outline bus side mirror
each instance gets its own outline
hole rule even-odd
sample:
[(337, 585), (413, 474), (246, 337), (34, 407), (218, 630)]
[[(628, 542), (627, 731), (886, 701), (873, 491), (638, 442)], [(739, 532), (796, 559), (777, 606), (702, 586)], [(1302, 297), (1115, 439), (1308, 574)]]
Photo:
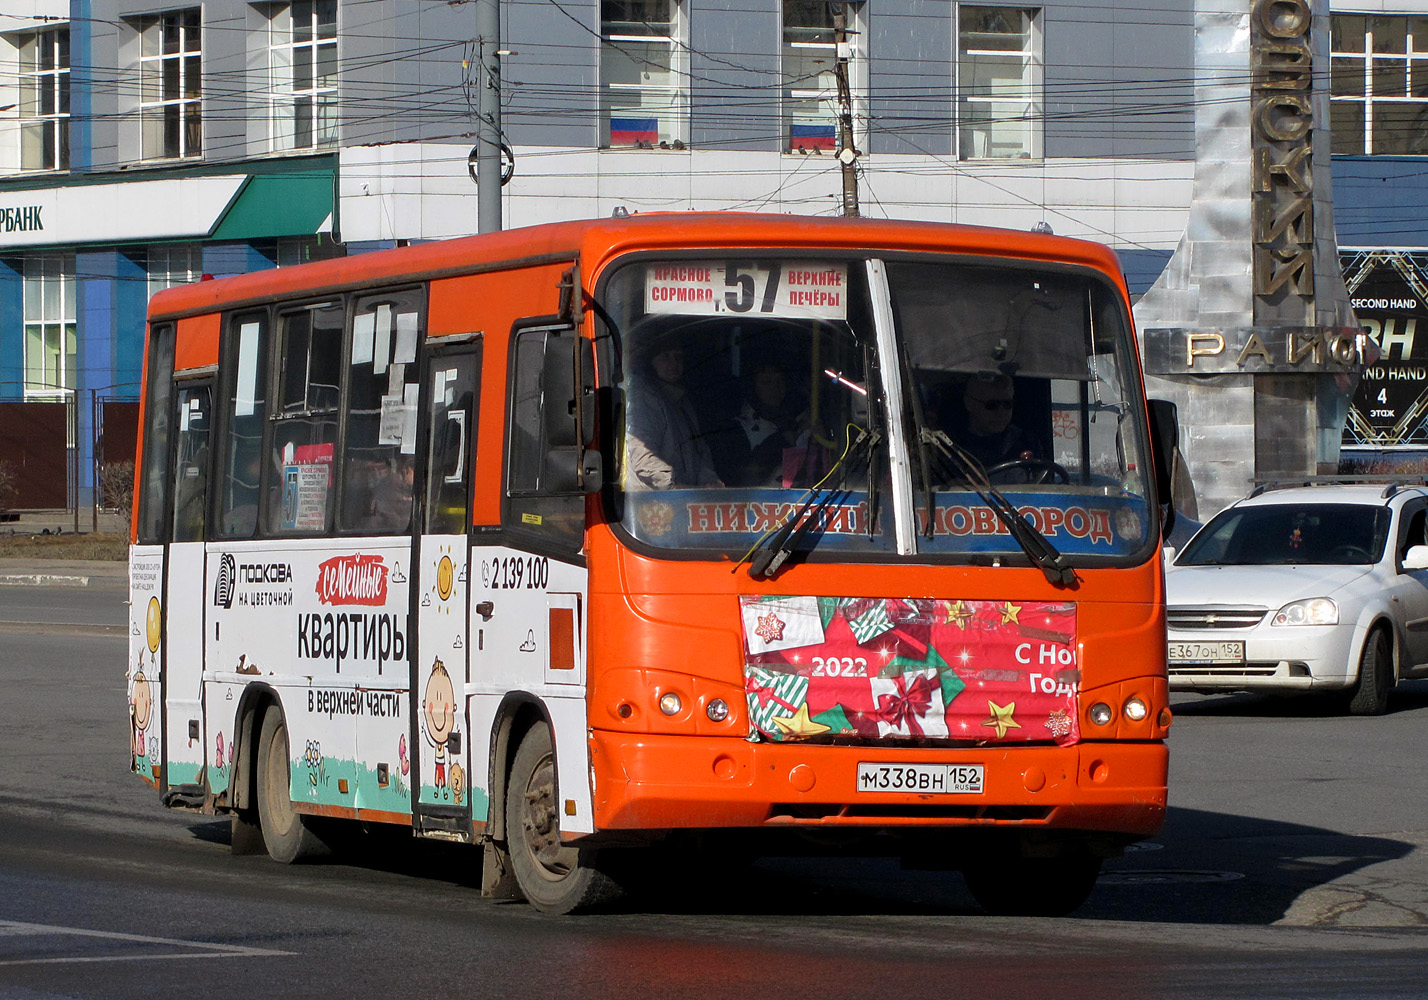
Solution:
[(1173, 528), (1176, 514), (1173, 493), (1173, 473), (1178, 446), (1178, 413), (1176, 405), (1169, 400), (1147, 400), (1151, 435), (1151, 455), (1157, 494), (1160, 502), (1165, 511), (1162, 528), (1164, 534), (1168, 536)]
[[(542, 374), (542, 418), (546, 449), (541, 480), (543, 490), (550, 493), (597, 492), (603, 484), (603, 462), (597, 450), (590, 447), (594, 437), (596, 392), (593, 343), (574, 331), (562, 331), (547, 341)], [(564, 342), (568, 336), (574, 340), (568, 348)]]
[(579, 395), (576, 411), (577, 421), (577, 435), (580, 446), (580, 488), (587, 494), (599, 492), (603, 485), (603, 458), (595, 443), (596, 433), (596, 406), (597, 396), (594, 341), (581, 337), (577, 341), (577, 383)]
[(577, 415), (580, 444), (587, 446), (593, 442), (595, 431), (595, 416), (596, 394), (594, 344), (592, 340), (581, 337), (577, 339), (577, 383), (579, 391)]

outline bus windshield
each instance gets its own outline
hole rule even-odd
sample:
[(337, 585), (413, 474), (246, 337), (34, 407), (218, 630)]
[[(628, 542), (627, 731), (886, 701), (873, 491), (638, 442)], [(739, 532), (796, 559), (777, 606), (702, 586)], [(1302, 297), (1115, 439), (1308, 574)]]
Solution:
[[(620, 349), (623, 417), (616, 449), (618, 518), (628, 534), (649, 546), (739, 556), (791, 516), (816, 518), (813, 558), (854, 554), (1020, 557), (1022, 550), (985, 496), (988, 483), (1067, 556), (1131, 557), (1145, 548), (1154, 525), (1147, 506), (1145, 430), (1129, 322), (1112, 286), (1088, 270), (1023, 263), (907, 256), (895, 259), (723, 257), (638, 260), (619, 267), (605, 284), (601, 302)], [(901, 517), (915, 542), (898, 546), (895, 522)]]

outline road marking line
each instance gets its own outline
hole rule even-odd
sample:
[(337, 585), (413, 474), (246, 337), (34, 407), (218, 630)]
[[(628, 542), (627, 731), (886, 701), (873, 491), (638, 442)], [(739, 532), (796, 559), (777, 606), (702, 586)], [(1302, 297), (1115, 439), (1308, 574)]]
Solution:
[(95, 962), (118, 961), (231, 958), (240, 957), (277, 957), (297, 955), (293, 952), (221, 944), (212, 942), (165, 938), (116, 932), (97, 931), (88, 929), (0, 920), (0, 938), (44, 935), (95, 938), (144, 944), (163, 945), (194, 949), (186, 952), (134, 955), (105, 955), (0, 960), (0, 966), (32, 964), (89, 963)]

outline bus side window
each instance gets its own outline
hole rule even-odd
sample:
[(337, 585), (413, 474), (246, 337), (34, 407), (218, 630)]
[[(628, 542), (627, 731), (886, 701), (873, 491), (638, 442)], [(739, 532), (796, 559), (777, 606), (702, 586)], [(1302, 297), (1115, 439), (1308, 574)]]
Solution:
[(142, 464), (142, 480), (139, 492), (137, 539), (140, 544), (162, 543), (167, 540), (166, 506), (170, 490), (171, 426), (173, 415), (173, 384), (175, 329), (171, 323), (153, 328), (150, 338)]
[(421, 293), (415, 290), (360, 299), (354, 312), (348, 364), (346, 431), (342, 460), (343, 489), (339, 522), (341, 529), (373, 534), (407, 533), (411, 526), (416, 449), (419, 376), (416, 353), (421, 334)]
[(231, 372), (231, 386), (227, 391), (219, 496), (219, 532), (223, 538), (252, 538), (257, 526), (263, 451), (263, 432), (267, 414), (267, 318), (261, 314), (238, 315), (230, 329), (230, 362), (225, 365)]
[(341, 302), (327, 302), (279, 315), (277, 387), (270, 458), (266, 516), (270, 531), (278, 533), (317, 533), (329, 528), (338, 419), (344, 311)]
[(173, 533), (172, 540), (176, 542), (205, 540), (208, 503), (207, 481), (209, 464), (210, 388), (204, 385), (180, 390), (178, 399), (177, 456)]
[(585, 499), (576, 482), (576, 419), (573, 411), (576, 331), (570, 327), (518, 329), (513, 339), (506, 523), (508, 527), (536, 533), (561, 547), (579, 550), (583, 541)]

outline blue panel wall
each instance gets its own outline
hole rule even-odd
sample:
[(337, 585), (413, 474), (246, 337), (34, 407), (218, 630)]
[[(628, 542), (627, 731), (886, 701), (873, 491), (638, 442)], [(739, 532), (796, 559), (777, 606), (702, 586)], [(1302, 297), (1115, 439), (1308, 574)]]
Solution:
[[(584, 148), (596, 147), (598, 134), (599, 80), (598, 59), (599, 3), (594, 0), (559, 4), (502, 3), (503, 46), (516, 54), (502, 59), (503, 128), (510, 144), (559, 145)], [(450, 132), (451, 125), (446, 117), (434, 118), (439, 128)], [(473, 29), (466, 26), (450, 37), (469, 37)], [(462, 17), (471, 18), (469, 5), (454, 8)]]
[(23, 352), (23, 295), (22, 279), (18, 260), (7, 260), (0, 257), (0, 397), (20, 397), (23, 392), (24, 359)]
[(955, 5), (933, 0), (907, 0), (896, 5), (866, 5), (869, 35), (864, 49), (868, 52), (871, 113), (876, 125), (870, 137), (871, 152), (947, 156), (952, 153), (954, 64), (953, 49)]
[(695, 147), (752, 150), (776, 150), (781, 148), (780, 88), (777, 72), (781, 42), (779, 12), (776, 3), (722, 5), (700, 4), (690, 12), (690, 41), (691, 137)]
[(393, 248), (397, 245), (393, 240), (375, 240), (373, 241), (353, 241), (345, 244), (347, 255), (352, 256)]
[(275, 266), (274, 261), (254, 246), (245, 243), (204, 245), (202, 255), (204, 272), (218, 278), (268, 269)]
[(81, 252), (75, 254), (78, 388), (77, 399), (78, 501), (81, 506), (91, 503), (93, 495), (93, 444), (95, 433), (93, 418), (93, 402), (96, 392), (107, 391), (111, 382), (116, 312), (117, 254), (111, 251)]
[(1428, 161), (1420, 157), (1336, 157), (1332, 158), (1334, 213), (1339, 245), (1349, 247), (1428, 247)]
[(112, 334), (112, 391), (108, 394), (117, 397), (131, 396), (137, 398), (139, 394), (142, 371), (147, 303), (147, 275), (139, 259), (120, 253), (115, 255), (115, 316)]
[(1132, 296), (1143, 295), (1160, 275), (1171, 257), (1171, 251), (1131, 249), (1118, 249), (1117, 253), (1124, 273), (1129, 291)]
[(92, 163), (93, 86), (96, 77), (107, 77), (109, 74), (96, 73), (90, 68), (94, 66), (93, 25), (90, 0), (71, 0), (69, 25), (70, 39), (70, 61), (72, 69), (70, 76), (70, 169), (77, 172), (89, 171)]
[(1049, 158), (1118, 156), (1192, 159), (1194, 155), (1193, 16), (1195, 4), (1187, 0), (1051, 0), (1042, 4), (1045, 63), (1045, 114), (1044, 155)]

